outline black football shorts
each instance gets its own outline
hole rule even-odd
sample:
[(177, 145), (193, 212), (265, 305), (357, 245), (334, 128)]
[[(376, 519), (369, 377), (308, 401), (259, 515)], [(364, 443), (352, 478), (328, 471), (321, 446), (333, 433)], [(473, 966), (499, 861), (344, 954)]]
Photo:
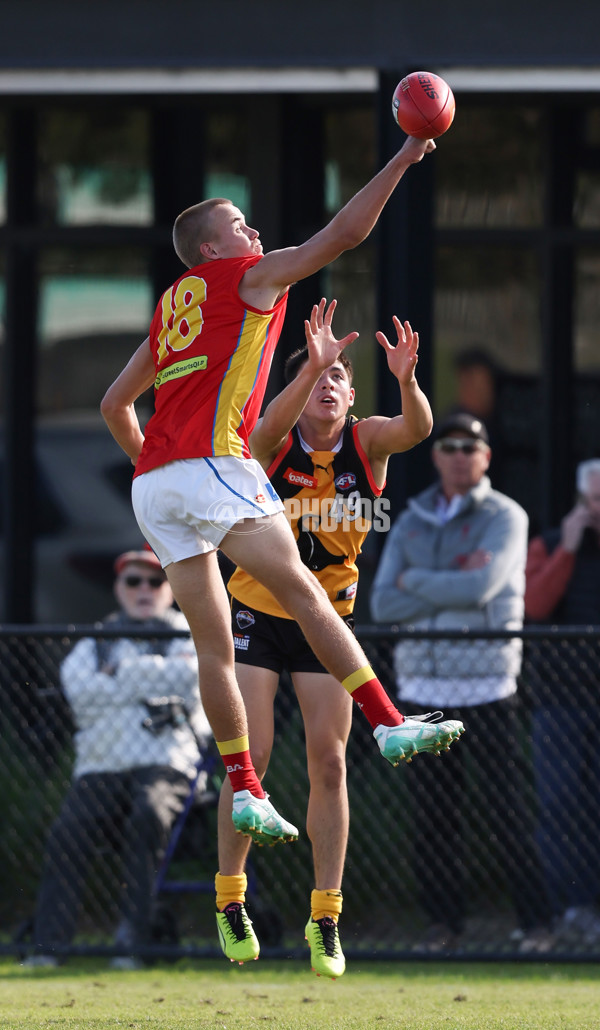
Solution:
[[(292, 620), (266, 614), (243, 605), (236, 599), (232, 597), (232, 626), (234, 641), (236, 662), (281, 673), (286, 669), (289, 673), (298, 672), (323, 673), (327, 671), (318, 660), (312, 651), (298, 624)], [(354, 624), (353, 615), (343, 617), (343, 621), (353, 630)]]

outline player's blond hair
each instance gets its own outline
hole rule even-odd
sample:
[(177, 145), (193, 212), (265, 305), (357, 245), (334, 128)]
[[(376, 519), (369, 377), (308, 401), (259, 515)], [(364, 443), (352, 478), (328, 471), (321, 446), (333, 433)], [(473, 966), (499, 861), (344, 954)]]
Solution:
[(212, 214), (215, 208), (222, 205), (232, 203), (227, 198), (210, 198), (186, 209), (177, 216), (173, 229), (173, 243), (175, 251), (182, 262), (189, 268), (201, 263), (205, 260), (200, 251), (201, 244), (210, 240), (213, 230)]

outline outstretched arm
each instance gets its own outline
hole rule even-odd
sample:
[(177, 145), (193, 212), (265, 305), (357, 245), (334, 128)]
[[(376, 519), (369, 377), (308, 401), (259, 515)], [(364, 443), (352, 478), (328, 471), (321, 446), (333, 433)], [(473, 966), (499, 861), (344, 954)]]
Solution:
[(276, 299), (289, 285), (318, 271), (345, 251), (356, 247), (370, 234), (391, 194), (409, 167), (421, 161), (424, 155), (436, 149), (433, 140), (419, 140), (408, 136), (401, 149), (333, 218), (325, 227), (302, 245), (268, 253), (244, 275), (240, 289), (242, 299), (266, 310), (267, 302), (271, 308)]
[(324, 297), (312, 310), (310, 319), (305, 321), (305, 333), (308, 358), (301, 366), (295, 378), (271, 401), (249, 438), (252, 455), (267, 469), (283, 445), (289, 433), (300, 417), (322, 372), (335, 362), (341, 351), (358, 337), (358, 332), (352, 332), (339, 341), (335, 338), (332, 331), (332, 319), (338, 301), (333, 300), (325, 311), (326, 301)]
[(397, 335), (397, 342), (391, 345), (383, 332), (377, 332), (376, 338), (385, 351), (389, 369), (399, 382), (402, 414), (389, 418), (382, 416), (373, 416), (360, 423), (358, 427), (359, 437), (371, 464), (377, 483), (383, 483), (389, 456), (409, 449), (430, 435), (433, 424), (433, 417), (428, 399), (418, 385), (415, 372), (418, 359), (419, 338), (407, 320), (403, 323), (394, 315), (393, 320)]
[(135, 400), (151, 386), (155, 378), (155, 368), (147, 338), (134, 354), (126, 366), (107, 391), (101, 403), (101, 412), (114, 438), (135, 465), (143, 446), (144, 438), (135, 409)]

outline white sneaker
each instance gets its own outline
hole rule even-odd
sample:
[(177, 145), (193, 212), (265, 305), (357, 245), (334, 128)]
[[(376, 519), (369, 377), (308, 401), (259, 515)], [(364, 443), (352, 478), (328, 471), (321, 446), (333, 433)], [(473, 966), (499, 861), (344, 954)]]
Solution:
[(427, 752), (439, 755), (442, 750), (448, 750), (451, 743), (464, 733), (464, 723), (454, 720), (436, 721), (443, 718), (443, 712), (434, 712), (416, 716), (406, 717), (400, 726), (385, 726), (381, 724), (375, 728), (373, 734), (384, 758), (394, 766), (398, 765), (401, 760), (411, 761), (416, 753)]
[(254, 796), (247, 790), (234, 792), (232, 818), (236, 831), (248, 836), (256, 843), (273, 845), (279, 842), (292, 842), (298, 839), (299, 831), (293, 824), (289, 823), (280, 816), (268, 799), (268, 794), (262, 800)]

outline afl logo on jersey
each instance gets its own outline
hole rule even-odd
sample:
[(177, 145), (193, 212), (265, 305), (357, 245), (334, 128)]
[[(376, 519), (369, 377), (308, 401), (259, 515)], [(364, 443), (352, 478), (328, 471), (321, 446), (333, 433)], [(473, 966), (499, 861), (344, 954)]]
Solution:
[(356, 475), (350, 472), (346, 472), (337, 477), (334, 482), (337, 489), (342, 490), (348, 490), (356, 487), (357, 481)]
[(255, 619), (254, 615), (250, 612), (246, 610), (242, 610), (236, 613), (236, 622), (240, 629), (245, 629), (250, 626), (255, 624)]

